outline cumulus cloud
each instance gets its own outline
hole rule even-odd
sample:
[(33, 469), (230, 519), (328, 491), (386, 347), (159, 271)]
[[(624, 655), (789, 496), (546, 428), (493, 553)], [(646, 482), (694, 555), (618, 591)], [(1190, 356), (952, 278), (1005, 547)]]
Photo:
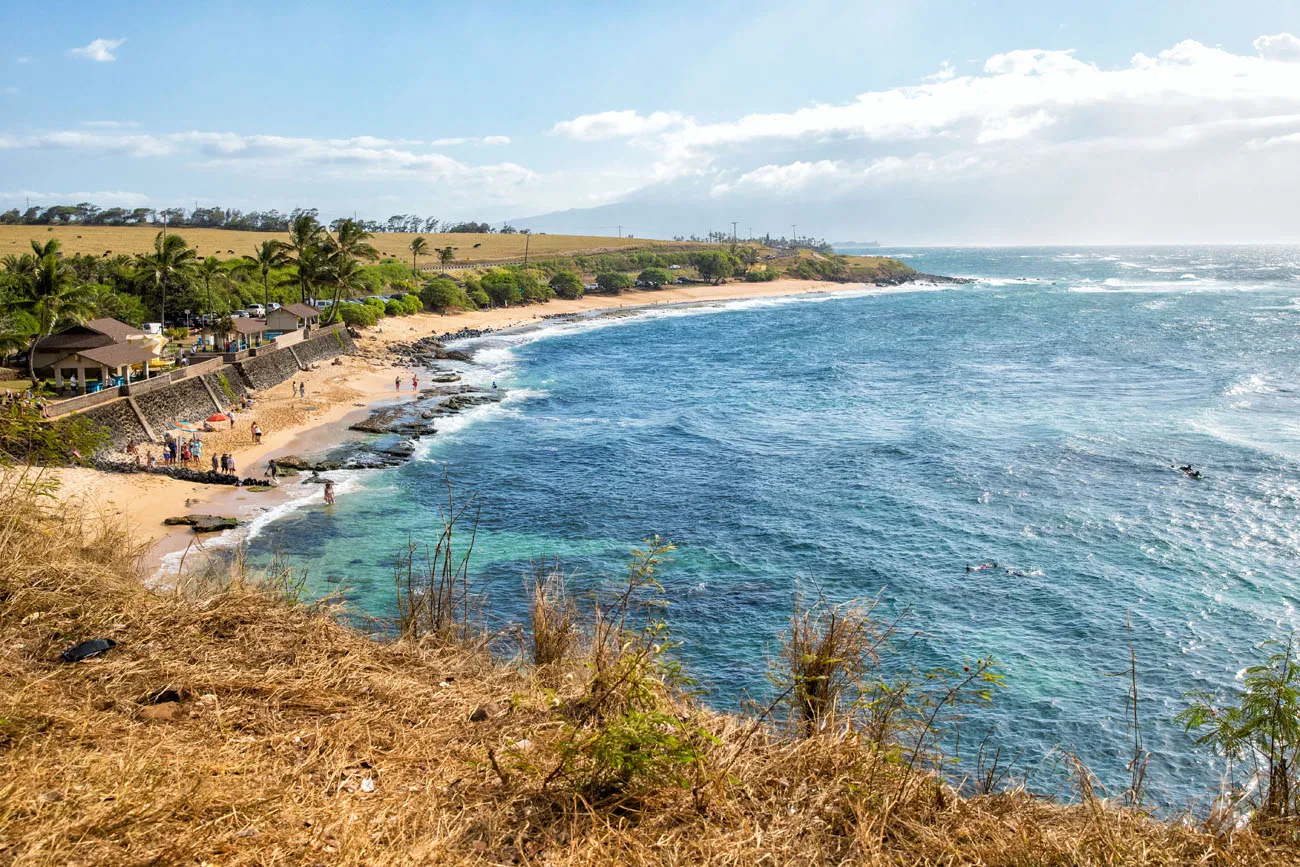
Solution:
[(110, 62), (116, 60), (115, 51), (127, 40), (123, 39), (109, 40), (111, 39), (96, 38), (84, 47), (74, 48), (68, 51), (69, 56), (100, 62)]
[(583, 115), (571, 120), (559, 122), (551, 130), (552, 134), (562, 135), (575, 139), (589, 141), (640, 136), (659, 132), (683, 125), (686, 119), (682, 113), (657, 111), (644, 116), (633, 110), (612, 110), (599, 113)]
[(1253, 45), (1262, 57), (1266, 59), (1284, 62), (1300, 62), (1300, 39), (1289, 33), (1281, 33), (1277, 34), (1261, 36), (1254, 41)]
[(508, 136), (500, 135), (491, 135), (480, 137), (473, 136), (465, 137), (452, 137), (435, 139), (429, 143), (434, 147), (442, 147), (464, 145), (503, 145), (508, 144), (512, 141)]

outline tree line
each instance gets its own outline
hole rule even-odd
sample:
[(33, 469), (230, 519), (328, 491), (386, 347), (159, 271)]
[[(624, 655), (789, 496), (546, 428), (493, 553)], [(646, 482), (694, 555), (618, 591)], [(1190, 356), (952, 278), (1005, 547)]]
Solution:
[[(73, 205), (31, 206), (21, 211), (14, 207), (0, 213), (0, 225), (166, 226), (172, 228), (210, 228), (248, 231), (285, 232), (303, 215), (321, 221), (317, 208), (296, 208), (286, 214), (274, 209), (263, 211), (244, 211), (216, 206), (187, 209), (179, 207), (160, 209), (142, 207), (130, 208), (116, 207), (102, 208), (92, 203), (84, 202)], [(529, 232), (505, 223), (499, 230), (486, 222), (464, 221), (441, 221), (435, 217), (425, 217), (415, 214), (396, 214), (383, 221), (350, 219), (368, 233), (489, 233), (516, 234)], [(330, 229), (335, 231), (347, 218), (340, 218), (330, 222)]]

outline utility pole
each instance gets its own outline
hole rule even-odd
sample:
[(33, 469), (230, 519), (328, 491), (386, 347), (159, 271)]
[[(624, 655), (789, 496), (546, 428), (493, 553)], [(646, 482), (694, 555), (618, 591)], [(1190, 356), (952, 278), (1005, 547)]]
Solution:
[(531, 233), (526, 233), (525, 236), (526, 240), (526, 244), (524, 262), (524, 266), (526, 267), (528, 263), (529, 253), (529, 247), (530, 243)]
[(735, 244), (737, 241), (737, 229), (738, 221), (732, 221), (733, 229), (732, 243)]
[(622, 227), (620, 223), (617, 227), (618, 232), (618, 236), (621, 240), (622, 234)]
[(797, 239), (797, 225), (792, 223), (792, 228), (791, 243), (793, 247)]

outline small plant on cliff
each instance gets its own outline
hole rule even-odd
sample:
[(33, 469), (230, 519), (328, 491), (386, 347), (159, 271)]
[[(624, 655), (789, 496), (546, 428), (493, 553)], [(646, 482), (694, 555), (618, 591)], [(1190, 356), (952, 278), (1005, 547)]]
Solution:
[(664, 604), (656, 574), (674, 547), (656, 537), (642, 550), (634, 551), (625, 581), (609, 601), (596, 601), (590, 614), (590, 679), (585, 694), (568, 708), (569, 720), (557, 748), (557, 763), (545, 779), (544, 787), (562, 783), (589, 805), (625, 804), (663, 787), (693, 788), (697, 794), (709, 778), (710, 749), (719, 742), (683, 706), (683, 689), (691, 684), (670, 654), (675, 647), (665, 621), (658, 614)]
[[(478, 508), (476, 499), (472, 496), (462, 503), (456, 503), (449, 477), (444, 477), (447, 493), (447, 506), (440, 509), (441, 526), (431, 549), (427, 543), (421, 546), (411, 540), (406, 550), (396, 561), (394, 571), (397, 590), (397, 631), (402, 638), (431, 637), (441, 642), (472, 641), (478, 636), (475, 621), (480, 606), (469, 579), (468, 568), (477, 532)], [(457, 528), (469, 525), (467, 542), (462, 552), (456, 548)]]
[(217, 382), (223, 393), (232, 404), (238, 401), (237, 395), (224, 372), (218, 372), (216, 375)]
[(34, 400), (18, 399), (0, 408), (0, 467), (21, 463), (46, 466), (56, 466), (83, 462), (103, 446), (107, 439), (107, 431), (83, 416), (77, 415), (51, 422), (44, 419)]
[(1267, 819), (1287, 819), (1300, 815), (1300, 780), (1296, 777), (1300, 762), (1300, 664), (1297, 633), (1293, 633), (1284, 640), (1270, 640), (1258, 648), (1269, 652), (1264, 662), (1246, 668), (1242, 687), (1227, 703), (1214, 693), (1203, 691), (1188, 693), (1193, 703), (1176, 717), (1188, 731), (1205, 729), (1196, 742), (1215, 746), (1232, 762), (1242, 764), (1249, 768), (1251, 779), (1259, 783), (1258, 789), (1248, 784), (1240, 801), (1253, 799), (1261, 817)]
[(564, 661), (573, 650), (579, 637), (576, 602), (569, 592), (564, 574), (558, 567), (539, 572), (525, 585), (529, 596), (529, 611), (532, 641), (531, 652), (534, 665), (543, 667)]

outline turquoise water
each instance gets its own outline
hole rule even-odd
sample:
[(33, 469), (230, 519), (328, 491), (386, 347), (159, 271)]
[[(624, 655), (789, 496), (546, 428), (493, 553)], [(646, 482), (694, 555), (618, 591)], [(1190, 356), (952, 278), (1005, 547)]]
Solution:
[[(444, 469), (483, 505), (474, 573), (485, 583), (495, 624), (522, 620), (522, 577), (531, 561), (558, 559), (582, 583), (617, 571), (637, 541), (656, 532), (681, 546), (665, 582), (672, 598), (669, 618), (690, 669), (723, 707), (766, 691), (765, 665), (799, 588), (820, 584), (833, 600), (881, 594), (890, 611), (911, 605), (921, 663), (934, 665), (992, 653), (1003, 663), (1008, 680), (995, 705), (972, 716), (965, 739), (977, 743), (986, 731), (1046, 788), (1054, 780), (1045, 759), (1056, 745), (1072, 747), (1116, 793), (1125, 780), (1124, 680), (1105, 676), (1126, 669), (1130, 637), (1138, 655), (1153, 797), (1164, 804), (1203, 803), (1215, 792), (1222, 767), (1192, 745), (1172, 719), (1188, 689), (1231, 686), (1259, 641), (1295, 629), (1300, 529), (1300, 434), (1296, 329), (1300, 322), (1300, 251), (1292, 248), (899, 249), (919, 271), (977, 277), (973, 284), (810, 300), (749, 302), (575, 325), (477, 343), (480, 366), (466, 376), (507, 386), (511, 399), (451, 423), (401, 469), (347, 474), (332, 514), (313, 503), (264, 526), (252, 542), (255, 555), (279, 552), (308, 561), (314, 590), (346, 587), (349, 598), (375, 614), (391, 613), (393, 554), (434, 527)], [(1205, 476), (1192, 481), (1169, 466), (1192, 462)], [(964, 566), (986, 561), (1000, 568), (968, 573)]]

